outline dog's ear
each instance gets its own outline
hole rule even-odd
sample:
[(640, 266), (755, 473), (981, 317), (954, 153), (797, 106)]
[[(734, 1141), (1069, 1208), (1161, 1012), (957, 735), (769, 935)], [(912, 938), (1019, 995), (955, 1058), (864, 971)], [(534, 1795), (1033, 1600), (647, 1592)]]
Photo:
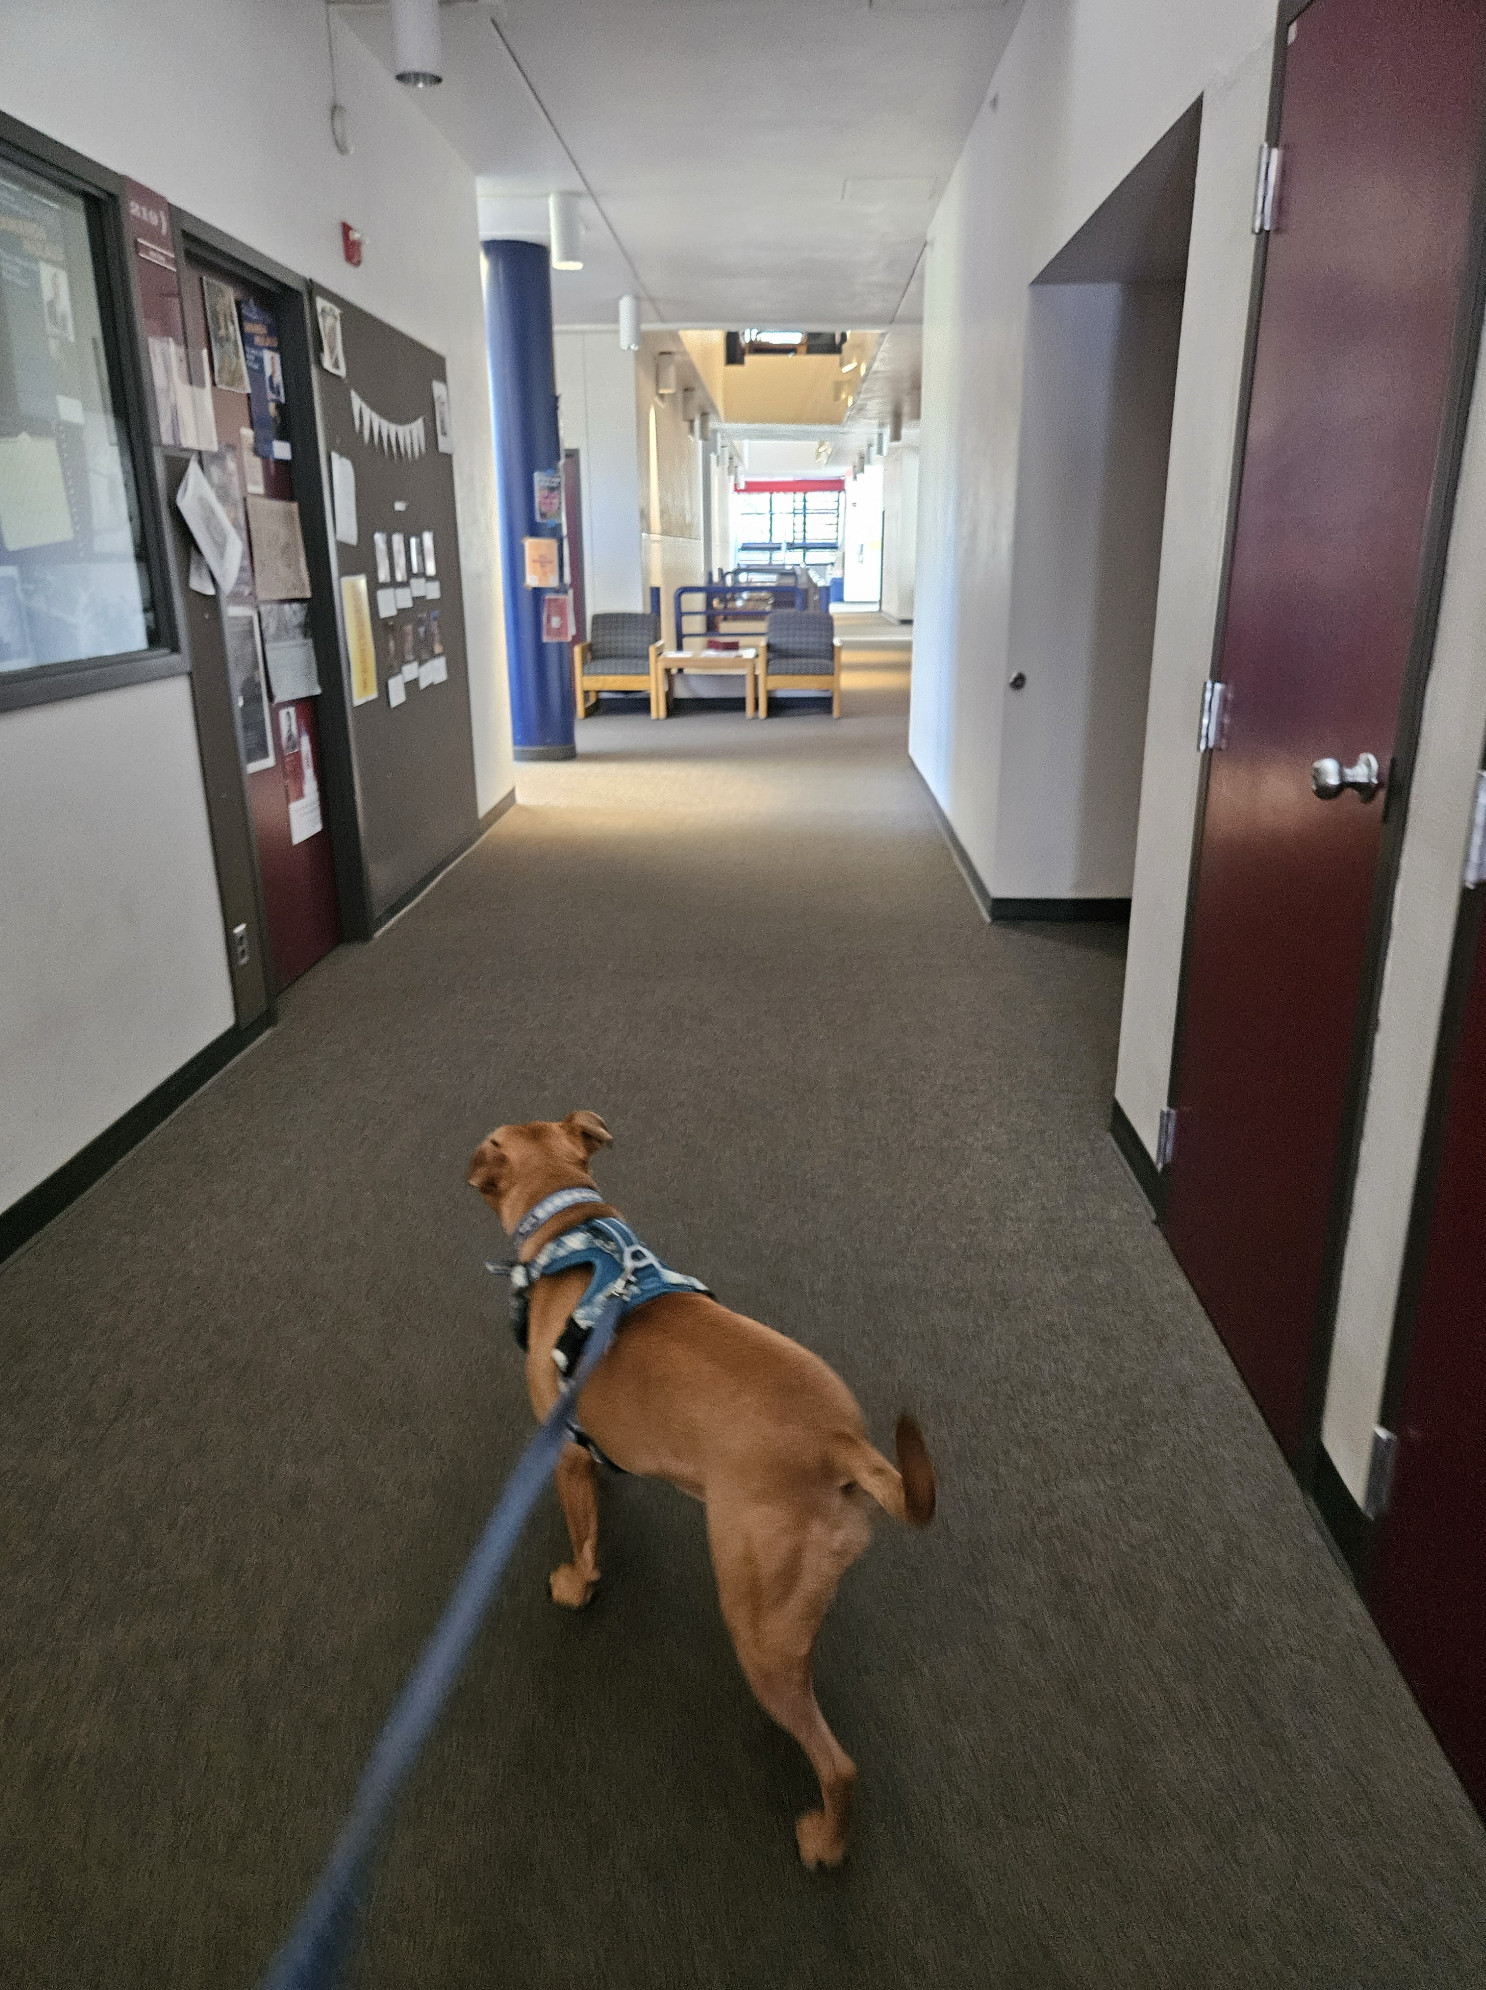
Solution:
[(562, 1121), (563, 1126), (577, 1137), (583, 1146), (586, 1155), (591, 1156), (598, 1148), (612, 1143), (612, 1136), (602, 1118), (595, 1112), (588, 1110), (580, 1110), (571, 1113)]
[(488, 1137), (471, 1157), (467, 1178), (468, 1184), (483, 1194), (499, 1194), (509, 1165), (507, 1159), (493, 1137)]

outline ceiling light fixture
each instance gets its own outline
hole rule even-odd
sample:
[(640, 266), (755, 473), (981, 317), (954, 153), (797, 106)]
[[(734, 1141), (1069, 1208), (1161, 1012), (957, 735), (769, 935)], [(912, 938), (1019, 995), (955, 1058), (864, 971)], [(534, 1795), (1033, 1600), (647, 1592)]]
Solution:
[(860, 362), (856, 359), (847, 359), (843, 357), (840, 363), (840, 370), (843, 375), (848, 375), (856, 370)]
[(633, 352), (639, 350), (641, 343), (640, 300), (635, 294), (626, 294), (618, 299), (618, 328), (620, 349)]
[(657, 356), (655, 378), (655, 392), (657, 397), (666, 398), (675, 393), (677, 384), (676, 359), (674, 352), (663, 352)]
[(438, 86), (443, 80), (438, 0), (392, 0), (394, 71), (399, 82), (414, 88)]
[(580, 197), (574, 192), (554, 192), (549, 195), (549, 227), (551, 267), (556, 270), (573, 271), (583, 267), (580, 233)]

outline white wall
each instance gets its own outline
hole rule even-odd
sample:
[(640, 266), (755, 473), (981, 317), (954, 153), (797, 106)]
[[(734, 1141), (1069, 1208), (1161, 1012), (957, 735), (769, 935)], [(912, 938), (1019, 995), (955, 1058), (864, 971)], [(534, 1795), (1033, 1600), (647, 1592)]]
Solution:
[(919, 457), (917, 448), (906, 444), (889, 444), (882, 466), (882, 525), (881, 612), (904, 624), (913, 621), (917, 540)]
[[(996, 878), (1019, 438), (1029, 287), (1035, 277), (1193, 101), (1205, 99), (1178, 379), (1148, 732), (1172, 701), (1166, 673), (1206, 672), (1212, 631), (1179, 656), (1162, 643), (1162, 614), (1201, 598), (1222, 556), (1222, 527), (1207, 533), (1209, 487), (1228, 488), (1250, 251), (1247, 229), (1274, 25), (1273, 0), (1044, 0), (1024, 11), (932, 224), (926, 276), (920, 508), (910, 752), (985, 881)], [(1180, 758), (1145, 767), (1137, 855), (1130, 975), (1174, 993), (1182, 936), (1160, 921), (1141, 929), (1142, 864), (1150, 876), (1187, 859), (1195, 781), (1191, 717)], [(1159, 1003), (1127, 1015), (1135, 1064), (1161, 1068), (1163, 1094), (1171, 1017)], [(1154, 1118), (1141, 1107), (1138, 1129), (1154, 1144)], [(1232, 275), (1243, 265), (1236, 312)], [(1188, 530), (1170, 529), (1189, 507)]]
[(556, 331), (554, 342), (563, 447), (579, 449), (588, 614), (642, 610), (648, 602), (641, 569), (639, 474), (635, 430), (636, 380), (635, 355), (620, 348), (614, 331)]
[(1131, 894), (1173, 392), (1183, 298), (1177, 285), (1037, 285), (1030, 294), (1006, 667), (1027, 680), (1019, 691), (1002, 685), (1002, 763), (991, 892), (997, 898), (1127, 898)]
[[(677, 334), (645, 333), (636, 361), (633, 420), (640, 479), (638, 494), (645, 601), (652, 585), (660, 586), (662, 634), (667, 646), (674, 644), (674, 590), (705, 579), (706, 565), (702, 536), (701, 480), (703, 472), (703, 447), (691, 434), (682, 414), (682, 393), (689, 385), (700, 395), (702, 380)], [(663, 350), (675, 356), (676, 389), (663, 397), (655, 392), (656, 361)]]
[(1123, 1008), (1115, 1096), (1150, 1154), (1155, 1152), (1160, 1111), (1167, 1101), (1200, 766), (1196, 743), (1203, 686), (1210, 669), (1215, 635), (1253, 259), (1251, 215), (1254, 164), (1268, 102), (1271, 56), (1267, 42), (1205, 91), (1172, 430)]
[(1359, 1504), (1365, 1493), (1372, 1433), (1379, 1415), (1444, 991), (1457, 914), (1486, 712), (1486, 432), (1480, 372), (1468, 426), (1443, 596), (1398, 878), (1341, 1286), (1322, 1433), (1326, 1449)]
[(189, 1057), (233, 1025), (234, 1012), (188, 680), (179, 678), (26, 709), (0, 718), (0, 1097), (0, 1208), (6, 1208), (74, 1155)]
[[(392, 78), (344, 27), (332, 29), (356, 150), (343, 159), (331, 144), (325, 13), (294, 0), (57, 0), (45, 7), (0, 0), (0, 109), (128, 176), (291, 268), (322, 281), (446, 356), (457, 443), (455, 459), (477, 794), (483, 812), (513, 787), (496, 547), (494, 478), (473, 177)], [(45, 870), (7, 902), (6, 957), (25, 962), (26, 1010), (0, 1005), (0, 1072), (28, 1063), (68, 1074), (53, 1114), (4, 1112), (0, 1202), (24, 1192), (228, 1026), (220, 909), (203, 919), (198, 884), (213, 873), (185, 685), (113, 693), (0, 719), (0, 767), (26, 762), (27, 781), (0, 780), (0, 849), (39, 861), (36, 808), (56, 831)], [(81, 946), (55, 908), (96, 906), (100, 881), (128, 877), (141, 919), (106, 921), (108, 976), (79, 972)], [(340, 257), (342, 218), (366, 232), (364, 267), (354, 271)], [(172, 796), (169, 837), (160, 834), (162, 796)], [(118, 762), (100, 787), (96, 769)]]

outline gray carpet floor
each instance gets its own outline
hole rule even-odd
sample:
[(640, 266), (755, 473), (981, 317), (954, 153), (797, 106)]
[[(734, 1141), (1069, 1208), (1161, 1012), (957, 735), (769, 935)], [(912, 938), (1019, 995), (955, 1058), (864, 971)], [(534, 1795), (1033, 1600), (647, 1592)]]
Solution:
[(720, 1623), (698, 1508), (659, 1483), (606, 1483), (602, 1589), (580, 1619), (548, 1604), (544, 1573), (563, 1552), (555, 1501), (538, 1514), (449, 1714), (404, 1796), (353, 1979), (359, 1986), (686, 1986), (686, 1990), (1146, 1986), (1461, 1986), (1486, 1980), (1486, 1838), (1107, 1138), (1122, 966), (1113, 930), (985, 927), (950, 861), (905, 756), (902, 690), (861, 681), (844, 718), (595, 718), (575, 766), (529, 770), (522, 805), (370, 948), (342, 948), (288, 994), (278, 1027), (1, 1273), (0, 1981), (30, 1990), (253, 1985), (319, 1869), (368, 1747), (530, 1428), (518, 1361), (483, 1261), (503, 1240), (463, 1178), (467, 1155), (494, 1122), (597, 1108), (616, 1133), (600, 1178), (649, 1242), (733, 1303), (812, 1345), (849, 1380), (881, 1442), (902, 1406), (920, 1415), (940, 1473), (939, 1518), (920, 1536), (885, 1528), (845, 1583), (817, 1650), (821, 1703), (861, 1772), (853, 1855), (840, 1874), (812, 1878), (797, 1865), (791, 1819), (815, 1797), (803, 1758), (750, 1701)]

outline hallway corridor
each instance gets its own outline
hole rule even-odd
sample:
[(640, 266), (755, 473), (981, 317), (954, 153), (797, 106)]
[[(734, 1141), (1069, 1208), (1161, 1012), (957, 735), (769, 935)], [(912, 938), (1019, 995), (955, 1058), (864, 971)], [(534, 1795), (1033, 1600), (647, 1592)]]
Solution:
[(501, 1287), (482, 1268), (505, 1242), (464, 1179), (466, 1157), (492, 1124), (594, 1107), (615, 1132), (597, 1176), (649, 1244), (728, 1301), (816, 1348), (852, 1386), (879, 1443), (902, 1407), (920, 1416), (940, 1475), (939, 1518), (919, 1537), (886, 1528), (845, 1584), (818, 1647), (820, 1702), (860, 1772), (853, 1856), (839, 1876), (799, 1868), (791, 1821), (814, 1795), (802, 1758), (751, 1701), (719, 1620), (699, 1510), (661, 1484), (606, 1481), (601, 1590), (578, 1620), (546, 1600), (562, 1524), (553, 1500), (533, 1522), (461, 1689), (401, 1804), (353, 1980), (363, 1986), (795, 1990), (1460, 1986), (1486, 1978), (1486, 1837), (1107, 1136), (1123, 966), (1118, 927), (985, 926), (951, 861), (905, 753), (906, 692), (893, 673), (851, 673), (844, 717), (606, 716), (580, 726), (578, 762), (520, 768), (520, 806), (373, 945), (337, 949), (283, 998), (279, 1026), (1, 1271), (0, 1522), (9, 1574), (0, 1619), (0, 1981), (30, 1990), (251, 1987), (319, 1870), (367, 1749), (531, 1425)]

